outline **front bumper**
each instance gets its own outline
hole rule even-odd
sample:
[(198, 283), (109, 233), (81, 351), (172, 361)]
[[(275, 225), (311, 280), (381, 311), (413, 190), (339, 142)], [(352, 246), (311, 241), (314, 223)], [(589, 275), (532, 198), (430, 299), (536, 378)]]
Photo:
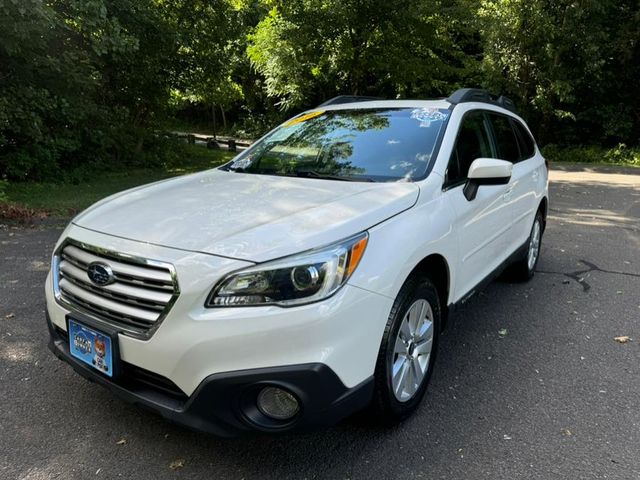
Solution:
[[(304, 430), (334, 422), (365, 405), (371, 396), (371, 381), (383, 332), (393, 299), (347, 284), (333, 296), (321, 302), (289, 308), (273, 306), (205, 309), (205, 301), (212, 287), (227, 273), (249, 265), (245, 262), (194, 252), (187, 252), (110, 236), (70, 225), (59, 241), (68, 237), (86, 244), (144, 259), (159, 259), (174, 266), (180, 286), (180, 295), (151, 338), (136, 338), (116, 330), (108, 332), (116, 340), (122, 375), (116, 380), (109, 379), (71, 357), (68, 347), (67, 322), (70, 317), (91, 325), (90, 321), (56, 300), (51, 273), (47, 278), (45, 290), (52, 351), (82, 375), (105, 386), (127, 401), (157, 412), (169, 419), (193, 428), (221, 435), (230, 435), (252, 430), (277, 431)], [(292, 391), (303, 404), (295, 422), (280, 425), (264, 424), (250, 412), (251, 395), (257, 395), (258, 386), (266, 383), (283, 386)], [(103, 326), (93, 325), (97, 330), (106, 331)]]
[[(373, 394), (373, 377), (368, 378), (355, 387), (347, 388), (332, 369), (321, 363), (314, 363), (255, 369), (213, 374), (204, 379), (190, 397), (185, 395), (168, 380), (125, 363), (122, 374), (116, 379), (108, 378), (76, 359), (70, 354), (68, 338), (65, 331), (53, 325), (47, 314), (47, 322), (50, 334), (49, 349), (60, 359), (70, 364), (75, 371), (87, 379), (103, 386), (125, 401), (152, 411), (175, 423), (200, 431), (226, 437), (230, 437), (253, 431), (259, 431), (272, 433), (309, 431), (322, 426), (331, 425), (368, 405)], [(280, 423), (274, 422), (263, 415), (255, 407), (255, 400), (260, 389), (268, 385), (286, 388), (300, 400), (301, 410), (293, 420)]]

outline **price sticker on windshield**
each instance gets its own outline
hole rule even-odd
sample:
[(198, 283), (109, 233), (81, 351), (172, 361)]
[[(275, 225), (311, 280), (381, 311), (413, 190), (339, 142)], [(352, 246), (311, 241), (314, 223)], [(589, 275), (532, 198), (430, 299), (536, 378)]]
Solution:
[(326, 112), (324, 111), (315, 111), (297, 117), (287, 122), (282, 126), (287, 127), (289, 127), (297, 124), (302, 123), (310, 119), (320, 116)]
[(420, 128), (426, 128), (430, 127), (433, 122), (442, 122), (448, 118), (448, 114), (444, 113), (439, 109), (435, 108), (418, 108), (413, 110), (411, 114), (411, 118), (417, 120), (420, 124)]

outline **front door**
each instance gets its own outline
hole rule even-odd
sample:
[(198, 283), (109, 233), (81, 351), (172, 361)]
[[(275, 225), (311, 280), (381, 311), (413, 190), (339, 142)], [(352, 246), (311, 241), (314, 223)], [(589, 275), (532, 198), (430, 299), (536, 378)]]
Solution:
[(463, 189), (471, 163), (477, 158), (496, 158), (495, 148), (490, 139), (490, 129), (487, 118), (482, 111), (476, 110), (466, 113), (461, 123), (445, 177), (444, 193), (457, 215), (454, 224), (459, 244), (458, 271), (453, 300), (458, 301), (473, 292), (474, 288), (506, 259), (506, 239), (513, 220), (507, 203), (509, 185), (484, 185), (479, 187), (476, 197), (470, 201), (463, 195)]

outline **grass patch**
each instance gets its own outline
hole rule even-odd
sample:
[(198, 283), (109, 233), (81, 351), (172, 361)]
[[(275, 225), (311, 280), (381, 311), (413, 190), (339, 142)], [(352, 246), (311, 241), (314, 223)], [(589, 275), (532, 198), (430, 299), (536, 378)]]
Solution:
[(590, 146), (560, 147), (556, 145), (548, 145), (541, 149), (543, 154), (550, 162), (597, 164), (604, 165), (610, 165), (633, 166), (640, 167), (640, 147), (628, 147), (624, 144), (620, 144), (613, 148), (606, 148), (599, 146)]
[[(141, 185), (172, 177), (196, 172), (216, 167), (230, 160), (236, 154), (223, 150), (210, 150), (201, 145), (184, 144), (184, 157), (158, 168), (131, 169), (120, 172), (97, 173), (94, 177), (82, 182), (41, 183), (37, 182), (9, 183), (0, 180), (0, 218), (10, 219), (22, 221), (50, 216), (66, 218), (86, 208), (97, 201), (114, 193)], [(609, 149), (597, 146), (561, 147), (554, 145), (548, 145), (541, 150), (547, 159), (553, 162), (634, 166), (640, 167), (640, 147), (632, 148), (622, 145)]]
[(4, 197), (0, 202), (0, 217), (13, 218), (7, 213), (15, 211), (31, 211), (40, 216), (44, 214), (57, 217), (67, 217), (81, 211), (102, 198), (120, 191), (167, 178), (204, 170), (218, 166), (233, 158), (236, 153), (220, 150), (210, 150), (200, 145), (185, 145), (185, 158), (157, 168), (138, 169), (119, 172), (97, 173), (94, 177), (78, 183), (39, 183), (35, 182), (11, 183), (4, 186)]

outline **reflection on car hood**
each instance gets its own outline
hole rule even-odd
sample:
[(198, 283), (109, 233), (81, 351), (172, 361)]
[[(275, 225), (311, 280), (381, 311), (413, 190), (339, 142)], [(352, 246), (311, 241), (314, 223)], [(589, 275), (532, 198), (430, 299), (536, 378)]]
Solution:
[(260, 262), (328, 244), (364, 230), (412, 206), (418, 198), (419, 187), (411, 183), (363, 183), (236, 173), (219, 170), (213, 170), (153, 184), (117, 194), (102, 201), (87, 210), (74, 219), (74, 224), (92, 230), (133, 240), (170, 247)]

